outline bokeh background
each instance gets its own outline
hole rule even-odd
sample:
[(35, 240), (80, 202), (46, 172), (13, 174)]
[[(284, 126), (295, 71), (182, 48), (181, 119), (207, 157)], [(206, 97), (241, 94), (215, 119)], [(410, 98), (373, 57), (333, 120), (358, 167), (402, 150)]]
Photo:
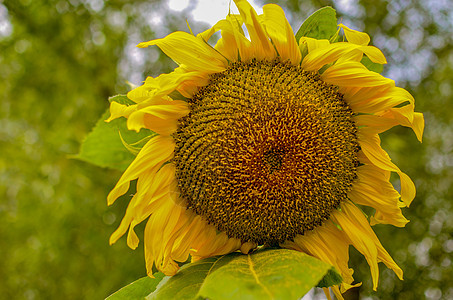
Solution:
[[(110, 207), (106, 206), (106, 195), (120, 176), (120, 172), (100, 168), (70, 158), (78, 149), (85, 136), (108, 106), (107, 97), (128, 91), (126, 81), (138, 84), (148, 75), (155, 76), (176, 66), (156, 48), (138, 49), (134, 47), (138, 42), (164, 36), (175, 30), (187, 30), (186, 19), (195, 33), (208, 28), (210, 17), (221, 8), (220, 16), (227, 14), (228, 1), (36, 0), (0, 0), (0, 292), (2, 299), (102, 299), (123, 286), (145, 275), (142, 245), (136, 251), (128, 250), (124, 238), (112, 247), (107, 244), (109, 236), (119, 224), (127, 204), (127, 196)], [(371, 35), (373, 44), (382, 49), (389, 62), (383, 72), (415, 96), (417, 110), (425, 113), (426, 127), (423, 144), (418, 143), (413, 133), (406, 128), (395, 128), (383, 136), (384, 146), (398, 165), (412, 177), (418, 189), (415, 201), (404, 213), (411, 221), (404, 229), (379, 225), (374, 228), (384, 245), (404, 271), (404, 281), (399, 281), (393, 273), (382, 266), (378, 292), (372, 292), (368, 264), (352, 247), (350, 265), (356, 269), (355, 278), (364, 285), (349, 295), (350, 299), (453, 299), (452, 255), (453, 249), (453, 125), (452, 85), (453, 81), (453, 2), (448, 0), (338, 1), (293, 0), (276, 2), (284, 8), (295, 32), (306, 17), (322, 6), (331, 5), (336, 9), (340, 21), (353, 28), (366, 31)], [(258, 6), (271, 1), (254, 0)]]

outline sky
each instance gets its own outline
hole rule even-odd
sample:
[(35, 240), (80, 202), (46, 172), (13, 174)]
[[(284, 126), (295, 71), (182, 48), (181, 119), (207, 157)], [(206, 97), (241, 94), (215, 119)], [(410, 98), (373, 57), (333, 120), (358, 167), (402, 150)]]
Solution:
[[(189, 5), (194, 5), (194, 9), (190, 12), (196, 21), (206, 22), (213, 26), (218, 20), (224, 19), (228, 12), (231, 4), (231, 9), (233, 13), (239, 13), (233, 1), (231, 0), (196, 0), (198, 1), (190, 0), (169, 0), (168, 3), (169, 8), (176, 11), (181, 11), (189, 7)], [(253, 0), (249, 0), (249, 3), (254, 7), (258, 14), (262, 14), (262, 8), (258, 5)]]

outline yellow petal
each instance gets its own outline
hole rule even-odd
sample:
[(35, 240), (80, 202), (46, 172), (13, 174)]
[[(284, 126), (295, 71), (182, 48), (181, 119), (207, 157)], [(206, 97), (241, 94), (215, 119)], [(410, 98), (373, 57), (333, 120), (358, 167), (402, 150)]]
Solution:
[[(332, 215), (332, 219), (340, 226), (345, 234), (352, 244), (358, 251), (364, 255), (370, 267), (372, 277), (373, 285), (373, 289), (376, 290), (378, 282), (379, 274), (378, 264), (377, 257), (378, 253), (376, 247), (374, 243), (367, 234), (367, 232), (363, 232), (362, 227), (369, 223), (365, 220), (360, 219), (363, 224), (361, 224), (354, 219), (350, 219), (346, 213), (342, 211), (343, 212), (337, 212)], [(342, 205), (342, 209), (346, 205)]]
[(367, 101), (372, 98), (376, 98), (380, 97), (384, 94), (388, 93), (392, 88), (391, 86), (367, 87), (347, 87), (339, 86), (339, 92), (344, 95), (345, 99), (349, 105), (360, 105), (357, 103), (361, 103)]
[(246, 45), (251, 43), (242, 35), (237, 26), (234, 26), (233, 20), (238, 20), (231, 16), (226, 19), (218, 21), (213, 27), (198, 35), (200, 35), (206, 42), (216, 32), (220, 30), (221, 32), (221, 38), (216, 42), (215, 49), (218, 51), (229, 60), (233, 62), (239, 60), (239, 53), (244, 52), (243, 47), (248, 46)]
[(280, 6), (273, 4), (269, 4), (263, 6), (265, 28), (267, 33), (271, 39), (279, 54), (282, 60), (283, 61), (290, 60), (293, 65), (299, 64), (301, 59), (301, 54), (295, 38), (293, 31), (286, 18), (284, 12)]
[(169, 194), (169, 186), (171, 182), (175, 180), (175, 172), (174, 165), (169, 163), (163, 166), (157, 173), (147, 172), (141, 174), (137, 182), (137, 193), (134, 195), (127, 208), (126, 213), (119, 227), (110, 237), (110, 244), (115, 243), (127, 230), (129, 227), (129, 232), (127, 242), (130, 248), (134, 249), (138, 246), (139, 240), (134, 231), (134, 227), (140, 223), (155, 211), (159, 207), (160, 203), (165, 196)]
[(387, 172), (389, 171), (382, 170), (372, 165), (366, 165), (368, 164), (357, 167), (357, 172), (358, 179), (354, 182), (352, 190), (348, 193), (348, 197), (355, 203), (372, 207), (377, 211), (372, 219), (373, 223), (371, 225), (379, 223), (390, 224), (400, 227), (404, 227), (409, 222), (402, 214), (399, 204), (400, 195), (394, 188), (387, 177)]
[(379, 86), (386, 85), (394, 86), (394, 81), (390, 79), (384, 77), (377, 73), (367, 70), (362, 64), (358, 62), (348, 61), (349, 62), (337, 63), (330, 67), (321, 75), (321, 79), (326, 82), (335, 85), (339, 86), (352, 87), (375, 87)]
[(157, 269), (167, 275), (171, 276), (175, 274), (179, 268), (171, 255), (168, 255), (173, 248), (174, 242), (178, 234), (183, 227), (187, 226), (190, 222), (186, 213), (186, 209), (175, 204), (167, 195), (166, 199), (150, 217), (145, 228), (145, 257), (148, 273), (152, 272), (153, 265), (155, 265)]
[(183, 229), (177, 237), (173, 245), (171, 256), (177, 261), (186, 261), (189, 255), (191, 247), (195, 240), (202, 236), (202, 232), (205, 230), (206, 226), (210, 226), (206, 222), (202, 220), (201, 216), (197, 215), (189, 210), (186, 210), (186, 214), (192, 213), (190, 224)]
[(394, 119), (384, 118), (380, 116), (374, 115), (358, 115), (353, 117), (354, 123), (355, 121), (356, 126), (366, 126), (371, 128), (368, 132), (372, 133), (377, 134), (384, 132), (388, 130), (394, 126), (398, 125), (398, 122)]
[[(329, 288), (327, 288), (323, 287), (323, 290), (327, 299), (330, 300), (332, 300), (330, 293)], [(341, 298), (343, 298), (340, 294), (340, 298), (337, 299), (341, 300), (345, 300)]]
[(226, 59), (205, 42), (201, 39), (194, 36), (188, 33), (179, 31), (170, 34), (164, 38), (141, 43), (137, 46), (143, 48), (153, 45), (157, 45), (164, 53), (179, 64), (183, 64), (193, 70), (197, 70), (212, 73), (220, 72), (226, 69), (227, 63)]
[[(227, 21), (229, 21), (231, 25), (231, 32), (234, 37), (237, 48), (238, 56), (239, 56), (237, 60), (241, 59), (239, 60), (246, 62), (252, 60), (255, 56), (255, 47), (244, 35), (241, 28), (236, 25), (240, 21), (242, 25), (242, 18), (239, 16), (227, 16)], [(231, 48), (230, 51), (234, 51)], [(225, 46), (228, 47), (228, 45)]]
[[(143, 102), (143, 101), (147, 100), (153, 96), (149, 94), (151, 90), (147, 85), (144, 84), (128, 92), (127, 95), (128, 98), (137, 103)], [(154, 79), (152, 77), (148, 77), (145, 83), (150, 81), (150, 79)]]
[(398, 172), (399, 178), (400, 176), (401, 190), (401, 199), (408, 208), (409, 206), (416, 195), (416, 191), (414, 183), (408, 175), (402, 172)]
[(230, 238), (223, 232), (217, 234), (214, 226), (209, 225), (210, 229), (203, 232), (203, 236), (198, 237), (201, 239), (202, 243), (198, 243), (198, 245), (194, 245), (193, 249), (191, 252), (194, 261), (199, 260), (204, 258), (218, 255), (222, 255), (233, 252), (241, 248), (241, 240), (234, 238)]
[(305, 56), (301, 64), (302, 68), (308, 71), (316, 71), (325, 65), (334, 62), (349, 52), (357, 48), (353, 46), (348, 43), (338, 43), (330, 44), (330, 43), (322, 47), (317, 47), (311, 50), (309, 48), (309, 53)]
[(353, 204), (348, 201), (341, 204), (341, 211), (335, 211), (331, 216), (332, 220), (338, 224), (356, 249), (364, 255), (370, 267), (373, 283), (373, 289), (376, 290), (378, 282), (379, 273), (378, 264), (380, 262), (384, 262), (386, 266), (394, 271), (401, 280), (402, 278), (402, 271), (396, 264), (385, 249), (382, 246), (362, 212)]
[(167, 247), (163, 248), (162, 254), (164, 258), (169, 257), (174, 261), (183, 262), (187, 261), (190, 251), (190, 245), (195, 237), (189, 234), (189, 231), (194, 229), (197, 224), (196, 214), (189, 210), (185, 209), (185, 207), (181, 207), (180, 214), (178, 224), (168, 237)]
[(166, 101), (162, 103), (142, 108), (140, 111), (163, 119), (178, 119), (188, 114), (190, 110), (189, 111), (188, 103), (184, 101), (180, 100), (174, 100), (172, 101)]
[(336, 62), (336, 63), (340, 63), (350, 61), (354, 61), (359, 62), (362, 60), (363, 56), (363, 52), (358, 49), (353, 49), (340, 56)]
[[(147, 114), (146, 113), (143, 117), (143, 127), (147, 128), (160, 135), (167, 136), (171, 135), (172, 134), (177, 131), (178, 125), (178, 120), (174, 119), (164, 119), (154, 116)], [(127, 125), (131, 131), (132, 130), (136, 130), (139, 128), (132, 126)]]
[(359, 48), (363, 53), (367, 55), (367, 56), (372, 62), (382, 64), (387, 64), (387, 61), (384, 55), (381, 50), (376, 47), (372, 46), (361, 46), (363, 47), (359, 47)]
[(356, 218), (355, 223), (363, 225), (362, 230), (372, 239), (375, 244), (378, 251), (378, 262), (382, 262), (389, 268), (394, 271), (397, 276), (401, 281), (403, 278), (403, 272), (400, 267), (396, 264), (389, 254), (384, 248), (380, 242), (376, 235), (372, 229), (366, 221), (364, 214), (354, 205), (350, 202), (345, 202), (342, 208), (350, 218), (354, 217)]
[(176, 120), (188, 114), (190, 110), (187, 102), (180, 100), (175, 100), (173, 101), (169, 101), (161, 102), (158, 104), (145, 107), (130, 114), (127, 124), (129, 130), (134, 130), (138, 132), (145, 127), (157, 133), (164, 135), (168, 135), (172, 133), (176, 130)]
[[(352, 288), (358, 287), (362, 285), (362, 283), (360, 282), (358, 283), (352, 285), (352, 284), (343, 283), (340, 285), (341, 291), (341, 293), (345, 293), (348, 290)], [(336, 292), (335, 296), (336, 295), (338, 297)], [(339, 290), (338, 292), (340, 292)], [(334, 291), (335, 293), (335, 290)]]
[(408, 207), (412, 201), (415, 197), (415, 186), (411, 179), (404, 173), (394, 164), (392, 163), (390, 158), (386, 152), (380, 147), (380, 141), (379, 136), (375, 134), (371, 134), (367, 132), (366, 128), (361, 128), (358, 133), (359, 139), (359, 143), (363, 152), (373, 165), (384, 170), (395, 172), (399, 175), (401, 183), (401, 199)]
[(329, 40), (325, 39), (320, 39), (320, 40), (308, 37), (301, 37), (299, 40), (299, 46), (306, 44), (308, 52), (311, 52), (319, 48), (324, 48), (329, 46), (330, 44)]
[(400, 125), (412, 128), (418, 139), (421, 143), (423, 133), (424, 125), (424, 121), (423, 114), (414, 112), (414, 103), (409, 104), (402, 107), (394, 108), (390, 109), (381, 116), (384, 118), (389, 118), (393, 119), (399, 123)]
[[(380, 191), (373, 189), (368, 186), (361, 184), (356, 184), (357, 190), (351, 191), (348, 195), (351, 200), (355, 203), (376, 208), (376, 211), (372, 219), (371, 225), (380, 224), (389, 224), (393, 225), (397, 227), (404, 227), (409, 221), (403, 215), (400, 208), (399, 203), (396, 199), (389, 199), (383, 196), (379, 195)], [(396, 200), (394, 202), (388, 200)]]
[(114, 233), (110, 236), (109, 243), (111, 245), (115, 243), (120, 237), (124, 235), (129, 227), (129, 226), (133, 219), (133, 207), (137, 197), (138, 196), (134, 195), (127, 208), (126, 213), (121, 222), (119, 226)]
[(202, 39), (207, 42), (214, 33), (220, 30), (221, 32), (221, 37), (215, 45), (216, 50), (229, 60), (234, 62), (239, 60), (244, 61), (248, 61), (254, 58), (255, 52), (254, 46), (252, 44), (244, 35), (244, 33), (241, 27), (243, 23), (242, 15), (228, 14), (225, 20), (218, 21), (213, 27), (198, 35)]
[(363, 45), (365, 46), (369, 44), (370, 40), (370, 38), (368, 34), (354, 30), (353, 30), (342, 24), (337, 25), (343, 29), (347, 40), (351, 43), (359, 45)]
[(422, 138), (424, 130), (425, 123), (423, 114), (418, 112), (415, 112), (414, 115), (414, 119), (412, 124), (412, 128), (414, 131), (419, 141), (422, 142)]
[(117, 198), (128, 191), (130, 181), (137, 179), (142, 174), (145, 172), (149, 172), (153, 173), (157, 172), (160, 167), (165, 162), (170, 159), (173, 155), (175, 144), (172, 138), (168, 137), (156, 136), (148, 141), (131, 164), (122, 175), (120, 179), (107, 197), (108, 205), (112, 205)]
[(139, 108), (158, 102), (176, 89), (176, 90), (180, 90), (184, 84), (189, 83), (196, 86), (197, 90), (201, 86), (206, 85), (209, 77), (206, 72), (200, 71), (189, 71), (186, 66), (180, 66), (172, 72), (168, 74), (161, 74), (156, 78), (148, 77), (143, 85), (127, 93), (128, 98), (139, 104)]
[(129, 115), (137, 109), (137, 105), (129, 105), (131, 106), (121, 104), (113, 100), (110, 104), (110, 117), (106, 120), (104, 121), (108, 122), (121, 117), (129, 117)]
[(413, 105), (406, 105), (406, 106), (398, 108), (389, 109), (380, 115), (358, 115), (353, 117), (354, 120), (357, 126), (367, 126), (367, 132), (375, 134), (383, 132), (387, 130), (396, 125), (400, 125), (412, 128), (418, 139), (421, 143), (424, 127), (424, 123), (423, 114), (419, 113), (413, 112)]
[[(304, 235), (297, 235), (294, 239), (294, 241), (286, 241), (279, 245), (282, 247), (292, 249), (306, 253), (334, 266), (343, 278), (343, 283), (350, 284), (355, 280), (352, 278), (353, 270), (348, 267), (349, 255), (349, 244), (348, 240), (344, 238), (343, 233), (331, 221), (327, 221), (321, 226), (312, 231), (304, 233)], [(335, 248), (334, 248), (330, 245), (335, 245)]]
[(171, 185), (175, 180), (175, 166), (171, 163), (167, 163), (159, 169), (159, 171), (146, 177), (141, 175), (137, 183), (137, 195), (141, 197), (133, 204), (134, 218), (139, 223), (149, 216), (158, 206), (162, 199), (167, 198), (171, 192)]
[(235, 3), (238, 8), (242, 18), (250, 36), (252, 48), (254, 52), (254, 57), (258, 60), (268, 59), (272, 59), (276, 57), (276, 53), (274, 48), (267, 35), (263, 27), (258, 20), (258, 16), (252, 6), (245, 0), (234, 0)]
[(350, 95), (346, 89), (339, 89), (345, 92), (345, 98), (348, 103), (352, 109), (356, 112), (367, 113), (373, 113), (382, 112), (387, 110), (395, 106), (408, 102), (413, 105), (414, 99), (410, 93), (403, 89), (398, 87), (390, 86), (386, 86), (385, 88), (381, 88), (375, 93), (368, 91), (371, 88), (363, 88), (357, 91), (354, 95)]
[(134, 227), (139, 224), (134, 220), (131, 223), (130, 228), (128, 232), (127, 239), (127, 244), (131, 249), (135, 249), (137, 248), (139, 243), (139, 239), (137, 235), (134, 230)]
[[(301, 65), (305, 70), (312, 71), (318, 70), (324, 65), (332, 63), (336, 61), (343, 62), (351, 61), (360, 62), (363, 53), (367, 55), (372, 61), (380, 64), (386, 63), (385, 57), (378, 48), (369, 46), (361, 46), (344, 42), (338, 42), (340, 43), (326, 44), (322, 46), (312, 46), (312, 50), (309, 49), (309, 53), (304, 58)], [(308, 39), (307, 41), (312, 41)]]
[(256, 248), (258, 246), (257, 243), (253, 242), (247, 242), (241, 245), (240, 249), (243, 254), (248, 254), (251, 250)]

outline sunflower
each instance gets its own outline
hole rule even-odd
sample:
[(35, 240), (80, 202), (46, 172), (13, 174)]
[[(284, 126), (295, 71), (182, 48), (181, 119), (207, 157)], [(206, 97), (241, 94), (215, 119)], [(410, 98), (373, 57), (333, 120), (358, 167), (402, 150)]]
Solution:
[[(146, 78), (145, 83), (126, 94), (134, 105), (111, 103), (109, 120), (125, 116), (129, 130), (149, 129), (159, 134), (146, 143), (108, 196), (109, 205), (129, 190), (130, 181), (137, 180), (137, 192), (132, 198), (120, 225), (110, 238), (111, 245), (128, 231), (127, 244), (134, 250), (140, 241), (133, 228), (147, 218), (144, 240), (145, 257), (148, 274), (152, 276), (153, 266), (167, 275), (174, 275), (178, 270), (178, 262), (185, 262), (190, 255), (195, 260), (237, 251), (248, 253), (260, 245), (277, 246), (304, 252), (334, 266), (342, 274), (343, 284), (333, 288), (337, 295), (351, 287), (353, 270), (348, 267), (348, 249), (351, 244), (364, 255), (370, 267), (375, 290), (378, 284), (378, 263), (382, 262), (402, 280), (403, 272), (383, 247), (370, 226), (378, 223), (404, 227), (408, 220), (401, 214), (401, 208), (409, 206), (416, 194), (412, 180), (394, 164), (380, 145), (379, 134), (396, 125), (411, 127), (421, 142), (424, 123), (422, 114), (414, 111), (414, 98), (405, 90), (395, 86), (394, 81), (368, 70), (360, 61), (365, 54), (373, 63), (386, 64), (386, 59), (379, 49), (369, 45), (369, 36), (340, 24), (339, 29), (343, 29), (345, 38), (341, 43), (304, 37), (297, 41), (282, 9), (274, 4), (264, 5), (262, 15), (258, 15), (247, 1), (235, 0), (240, 14), (230, 14), (211, 28), (195, 36), (185, 32), (174, 32), (164, 38), (138, 44), (141, 48), (156, 45), (179, 65), (172, 73)], [(392, 172), (398, 173), (401, 184), (401, 192), (396, 191), (389, 180)], [(369, 206), (375, 210), (375, 214), (368, 219), (358, 205)], [(221, 36), (214, 46), (208, 43), (212, 35), (219, 31)]]

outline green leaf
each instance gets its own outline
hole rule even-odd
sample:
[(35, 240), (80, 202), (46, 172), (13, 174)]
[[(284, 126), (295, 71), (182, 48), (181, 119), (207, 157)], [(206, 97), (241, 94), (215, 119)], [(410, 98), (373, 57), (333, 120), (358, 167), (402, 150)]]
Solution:
[(337, 33), (337, 24), (336, 11), (331, 7), (325, 7), (318, 10), (305, 20), (299, 29), (296, 34), (296, 42), (303, 36), (318, 39), (329, 39)]
[[(126, 119), (122, 117), (114, 120), (108, 123), (104, 121), (110, 116), (108, 109), (98, 121), (92, 131), (88, 135), (82, 144), (79, 153), (71, 158), (79, 159), (101, 167), (107, 167), (123, 171), (128, 167), (135, 157), (134, 156), (149, 139), (156, 134), (151, 131), (143, 128), (139, 133), (127, 129)], [(134, 103), (125, 96), (121, 95), (109, 98), (109, 101), (114, 101), (128, 105)]]
[(298, 251), (283, 249), (268, 249), (270, 250), (260, 251), (250, 255), (242, 255), (237, 257), (227, 264), (211, 274), (203, 284), (200, 290), (199, 295), (205, 298), (219, 299), (299, 299), (304, 295), (323, 278), (331, 266), (319, 260)]
[(117, 95), (115, 96), (109, 97), (109, 99), (108, 99), (110, 103), (114, 101), (119, 103), (122, 104), (127, 105), (131, 105), (136, 104), (125, 95)]
[(316, 286), (321, 288), (324, 287), (329, 287), (331, 286), (340, 284), (342, 281), (343, 280), (340, 274), (332, 267), (333, 268), (329, 269), (327, 273), (323, 278)]
[(145, 277), (141, 278), (122, 288), (113, 294), (106, 298), (106, 300), (128, 300), (143, 299), (151, 292), (155, 290), (160, 281), (164, 278), (164, 274), (159, 272), (154, 274), (155, 278)]
[(240, 253), (231, 253), (227, 255), (208, 258), (192, 263), (187, 264), (181, 267), (177, 274), (171, 277), (167, 276), (160, 283), (156, 290), (147, 297), (146, 300), (165, 299), (196, 299), (200, 288), (208, 275), (212, 274), (217, 269), (229, 263), (237, 257), (242, 256)]
[[(214, 299), (218, 300), (227, 299), (298, 299), (319, 283), (332, 267), (328, 264), (298, 251), (283, 249), (264, 249), (248, 255), (243, 255), (239, 253), (232, 253), (227, 255), (209, 258), (197, 262), (184, 265), (174, 277), (167, 277), (162, 280), (154, 292), (148, 296), (146, 300), (173, 299)], [(337, 284), (335, 280), (342, 277), (338, 277), (324, 281), (328, 283), (333, 282)]]
[(368, 57), (364, 56), (361, 61), (361, 63), (369, 70), (378, 73), (382, 73), (383, 69), (383, 65), (381, 64), (375, 63), (371, 61)]

